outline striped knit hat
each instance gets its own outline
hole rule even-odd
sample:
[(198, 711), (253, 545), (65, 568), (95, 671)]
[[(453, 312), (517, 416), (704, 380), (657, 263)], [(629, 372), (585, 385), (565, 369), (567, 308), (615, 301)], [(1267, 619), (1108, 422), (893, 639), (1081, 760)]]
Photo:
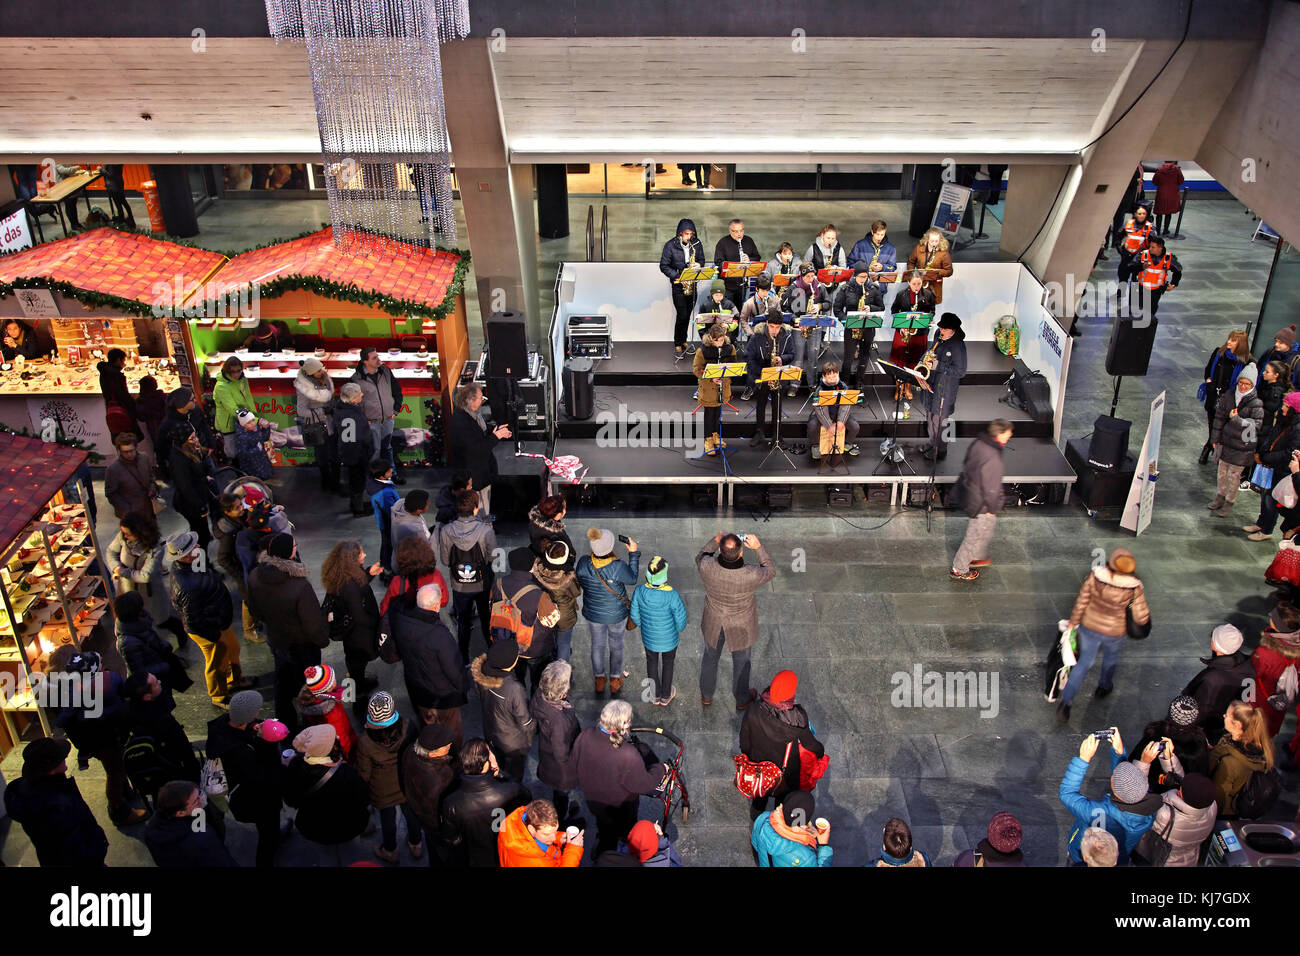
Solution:
[(304, 672), (305, 681), (307, 688), (312, 694), (319, 695), (328, 693), (336, 688), (337, 684), (335, 673), (332, 667), (324, 664), (307, 668)]
[(1182, 727), (1188, 727), (1197, 723), (1199, 716), (1199, 708), (1195, 698), (1188, 696), (1180, 696), (1172, 700), (1169, 711), (1169, 718), (1172, 723)]
[(667, 584), (668, 563), (663, 557), (656, 555), (651, 560), (647, 568), (646, 577), (647, 583), (653, 586), (661, 586)]
[(400, 717), (393, 698), (389, 693), (380, 691), (371, 696), (367, 709), (366, 727), (377, 729), (389, 727), (396, 723)]

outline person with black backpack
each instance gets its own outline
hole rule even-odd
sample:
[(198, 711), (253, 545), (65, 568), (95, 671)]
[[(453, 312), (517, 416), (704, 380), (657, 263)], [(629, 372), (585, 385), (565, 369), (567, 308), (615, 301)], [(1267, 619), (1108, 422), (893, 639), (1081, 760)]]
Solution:
[(321, 582), (326, 594), (321, 608), (327, 623), (330, 640), (342, 642), (348, 675), (355, 681), (358, 691), (365, 691), (377, 686), (378, 680), (365, 674), (366, 664), (378, 656), (377, 642), (380, 614), (371, 583), (383, 569), (377, 561), (366, 568), (366, 555), (359, 540), (346, 540), (336, 544), (321, 565)]
[(134, 673), (124, 684), (124, 693), (126, 704), (124, 727), (123, 763), (128, 780), (136, 792), (156, 803), (159, 790), (169, 781), (183, 780), (199, 783), (200, 767), (193, 748), (184, 729), (174, 716), (175, 702), (172, 694), (152, 672)]
[(473, 614), (477, 613), (485, 643), (490, 642), (490, 612), (489, 597), (493, 583), (492, 557), (497, 545), (493, 526), (489, 518), (480, 514), (480, 498), (477, 491), (467, 488), (455, 493), (457, 519), (438, 527), (437, 544), (439, 560), (447, 567), (452, 592), (453, 616), (457, 625), (457, 638), (462, 658), (469, 659)]

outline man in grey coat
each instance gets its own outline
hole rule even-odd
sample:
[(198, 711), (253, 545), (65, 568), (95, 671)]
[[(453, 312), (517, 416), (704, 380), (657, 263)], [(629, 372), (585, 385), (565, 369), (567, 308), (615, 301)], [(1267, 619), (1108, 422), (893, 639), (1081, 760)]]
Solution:
[(136, 436), (129, 432), (122, 432), (113, 441), (118, 454), (118, 459), (106, 467), (105, 474), (105, 495), (114, 508), (115, 514), (120, 520), (130, 514), (137, 514), (156, 528), (157, 522), (152, 500), (160, 497), (160, 490), (154, 479), (154, 462), (149, 454), (139, 447)]
[[(757, 639), (759, 627), (755, 592), (777, 576), (775, 565), (755, 534), (741, 536), (720, 533), (698, 553), (695, 562), (706, 591), (701, 630), (705, 646), (701, 667), (700, 684), (702, 705), (710, 706), (716, 685), (718, 666), (724, 644), (731, 654), (733, 670), (733, 688), (737, 710), (743, 711), (758, 694), (750, 685), (751, 650)], [(755, 550), (759, 560), (758, 566), (746, 566), (743, 555), (743, 546)]]
[(1004, 448), (1013, 433), (1012, 425), (1004, 419), (994, 419), (968, 449), (959, 481), (961, 504), (970, 519), (964, 538), (955, 555), (950, 574), (954, 580), (974, 581), (980, 574), (975, 568), (989, 565), (988, 550), (996, 523), (1004, 502), (1002, 483), (1004, 473), (1003, 456)]
[(360, 358), (351, 381), (359, 385), (363, 392), (362, 407), (374, 440), (373, 460), (385, 458), (394, 469), (393, 482), (402, 486), (407, 482), (398, 474), (392, 443), (395, 420), (402, 407), (403, 399), (401, 385), (390, 368), (383, 363), (377, 348), (364, 346), (360, 352)]

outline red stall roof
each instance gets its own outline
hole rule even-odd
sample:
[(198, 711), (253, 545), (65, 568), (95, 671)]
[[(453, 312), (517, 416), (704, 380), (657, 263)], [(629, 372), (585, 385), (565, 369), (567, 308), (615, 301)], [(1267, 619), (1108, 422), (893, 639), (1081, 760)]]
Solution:
[(334, 246), (332, 229), (323, 229), (308, 236), (271, 246), (252, 250), (233, 257), (214, 278), (218, 283), (243, 285), (255, 281), (265, 285), (292, 276), (318, 279), (340, 287), (354, 286), (362, 292), (389, 297), (433, 309), (443, 305), (460, 259), (455, 253), (412, 245), (402, 255), (382, 257), (342, 253)]
[(179, 276), (185, 297), (226, 259), (220, 253), (190, 247), (106, 227), (87, 231), (75, 236), (38, 245), (0, 258), (0, 283), (11, 284), (17, 279), (37, 278), (64, 283), (86, 291), (150, 305), (159, 299), (157, 284), (164, 283), (173, 289)]
[(0, 433), (0, 547), (5, 547), (17, 538), (28, 524), (43, 512), (47, 503), (73, 476), (77, 469), (88, 456), (86, 452), (55, 443), (47, 443), (35, 438)]

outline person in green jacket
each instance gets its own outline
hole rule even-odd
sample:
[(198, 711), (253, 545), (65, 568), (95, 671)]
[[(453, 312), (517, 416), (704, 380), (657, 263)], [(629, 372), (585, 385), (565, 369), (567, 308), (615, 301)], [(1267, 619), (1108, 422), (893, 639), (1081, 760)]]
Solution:
[(241, 409), (256, 411), (247, 380), (244, 376), (244, 365), (237, 357), (232, 355), (223, 363), (213, 390), (213, 395), (216, 406), (215, 425), (222, 437), (226, 456), (233, 461), (235, 457), (235, 435), (238, 428), (237, 417)]
[(645, 649), (648, 678), (654, 682), (655, 694), (653, 704), (666, 707), (677, 694), (672, 682), (675, 658), (681, 633), (687, 625), (687, 612), (681, 596), (667, 583), (668, 563), (663, 557), (655, 555), (650, 561), (646, 574), (646, 583), (634, 591), (630, 607), (630, 619), (639, 627)]

